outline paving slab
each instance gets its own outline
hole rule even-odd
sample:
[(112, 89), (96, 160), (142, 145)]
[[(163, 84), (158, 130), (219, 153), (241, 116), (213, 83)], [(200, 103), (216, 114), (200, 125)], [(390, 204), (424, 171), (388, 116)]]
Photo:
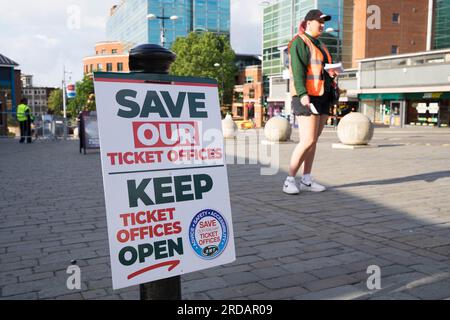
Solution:
[[(420, 128), (400, 130), (376, 129), (372, 144), (380, 147), (348, 150), (332, 149), (332, 143), (338, 143), (334, 130), (327, 127), (319, 141), (312, 175), (317, 181), (329, 187), (324, 193), (301, 193), (295, 196), (287, 196), (280, 191), (287, 174), (290, 156), (298, 140), (297, 130), (292, 133), (291, 142), (274, 145), (247, 146), (245, 138), (226, 143), (240, 148), (227, 148), (229, 158), (239, 159), (241, 164), (230, 161), (228, 169), (235, 236), (237, 260), (231, 264), (182, 276), (183, 299), (450, 299), (449, 280), (428, 281), (450, 272), (450, 211), (448, 207), (448, 192), (450, 188), (449, 149), (442, 146), (450, 142), (450, 130), (424, 130)], [(78, 140), (38, 141), (30, 145), (21, 145), (14, 139), (0, 139), (0, 175), (6, 183), (0, 184), (0, 299), (139, 299), (139, 286), (120, 290), (112, 290), (101, 168), (98, 150), (84, 155), (78, 153)], [(279, 163), (273, 174), (265, 175), (263, 169), (269, 166), (256, 158), (257, 153), (235, 154), (256, 147), (266, 151), (274, 146), (278, 151), (272, 154), (273, 163)], [(82, 273), (82, 289), (71, 291), (66, 288), (66, 268), (76, 259)], [(380, 266), (382, 290), (371, 291), (366, 288), (367, 268), (372, 265)]]

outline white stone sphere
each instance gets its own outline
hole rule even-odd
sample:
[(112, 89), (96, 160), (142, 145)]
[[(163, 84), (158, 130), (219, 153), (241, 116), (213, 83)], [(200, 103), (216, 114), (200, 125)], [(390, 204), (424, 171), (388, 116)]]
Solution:
[(226, 139), (232, 139), (236, 137), (238, 130), (236, 123), (233, 120), (231, 116), (231, 115), (228, 114), (222, 121), (222, 125), (223, 137)]
[(289, 122), (286, 118), (279, 116), (275, 116), (270, 119), (266, 124), (264, 129), (264, 133), (267, 140), (275, 142), (280, 141), (285, 141), (289, 139), (291, 134), (291, 126)]
[(351, 112), (342, 118), (339, 123), (337, 131), (338, 137), (342, 144), (351, 145), (365, 145), (369, 143), (373, 136), (374, 131), (374, 127), (372, 123), (369, 118), (361, 113), (357, 112)]

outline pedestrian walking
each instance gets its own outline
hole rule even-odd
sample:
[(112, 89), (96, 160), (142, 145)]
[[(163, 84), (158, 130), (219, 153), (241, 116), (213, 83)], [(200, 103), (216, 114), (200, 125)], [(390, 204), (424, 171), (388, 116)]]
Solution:
[[(316, 150), (316, 144), (329, 115), (329, 111), (334, 99), (332, 88), (334, 79), (338, 74), (334, 71), (325, 71), (324, 66), (333, 62), (331, 56), (325, 45), (318, 39), (324, 29), (324, 22), (331, 20), (331, 16), (323, 14), (320, 10), (310, 10), (300, 24), (298, 33), (288, 45), (290, 74), (290, 90), (292, 97), (292, 108), (299, 127), (300, 141), (295, 148), (291, 157), (288, 176), (283, 184), (283, 192), (290, 194), (298, 194), (301, 190), (317, 192), (325, 191), (326, 188), (313, 180), (311, 173)], [(294, 179), (303, 163), (303, 174), (299, 183)]]
[(31, 143), (32, 141), (31, 130), (31, 124), (34, 119), (34, 118), (31, 113), (31, 111), (28, 105), (27, 104), (28, 102), (26, 98), (22, 98), (20, 103), (17, 108), (17, 118), (19, 122), (20, 130), (20, 143), (24, 143), (26, 138), (27, 143)]

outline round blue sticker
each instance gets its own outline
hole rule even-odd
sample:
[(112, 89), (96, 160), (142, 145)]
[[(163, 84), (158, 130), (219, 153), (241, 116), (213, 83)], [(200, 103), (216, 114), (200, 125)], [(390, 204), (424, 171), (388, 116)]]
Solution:
[(208, 260), (213, 259), (220, 255), (224, 250), (227, 244), (229, 235), (228, 234), (228, 228), (225, 220), (220, 213), (212, 209), (204, 209), (195, 215), (195, 216), (191, 222), (189, 230), (189, 238), (191, 246), (196, 254), (200, 257)]

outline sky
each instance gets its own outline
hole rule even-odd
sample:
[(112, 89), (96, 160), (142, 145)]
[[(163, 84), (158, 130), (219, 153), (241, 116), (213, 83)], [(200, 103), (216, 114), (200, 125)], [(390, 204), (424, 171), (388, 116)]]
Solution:
[[(93, 55), (95, 43), (106, 40), (106, 33), (105, 28), (107, 16), (112, 5), (120, 3), (120, 0), (0, 0), (1, 13), (0, 18), (0, 53), (17, 62), (22, 73), (33, 75), (33, 86), (60, 87), (63, 76), (63, 70), (70, 71), (66, 76), (66, 81), (70, 76), (74, 83), (82, 79), (83, 70), (82, 58), (88, 56)], [(261, 48), (262, 7), (258, 5), (263, 0), (231, 0), (231, 40), (232, 46), (236, 53), (260, 54)]]

